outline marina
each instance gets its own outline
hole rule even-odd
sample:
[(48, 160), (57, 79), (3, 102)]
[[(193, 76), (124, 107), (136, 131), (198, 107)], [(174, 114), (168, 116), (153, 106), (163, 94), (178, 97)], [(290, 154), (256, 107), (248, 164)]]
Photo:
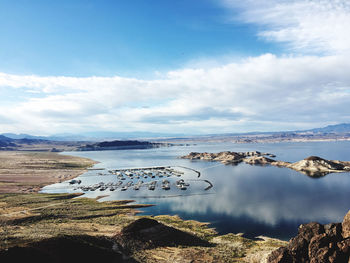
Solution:
[[(72, 155), (89, 158), (100, 162), (93, 167), (100, 170), (90, 170), (73, 180), (81, 180), (81, 183), (70, 184), (66, 181), (44, 187), (42, 192), (51, 193), (83, 193), (82, 197), (95, 198), (105, 196), (98, 201), (133, 200), (138, 204), (155, 204), (141, 211), (145, 215), (177, 215), (184, 219), (192, 219), (208, 222), (221, 233), (233, 233), (244, 232), (246, 236), (254, 237), (260, 235), (289, 239), (296, 234), (299, 225), (312, 221), (323, 223), (332, 222), (340, 222), (348, 208), (350, 177), (346, 174), (331, 174), (321, 178), (315, 179), (290, 169), (268, 166), (251, 165), (245, 163), (226, 165), (212, 161), (182, 159), (178, 158), (191, 152), (220, 152), (224, 151), (245, 152), (257, 151), (273, 153), (280, 159), (290, 162), (295, 162), (309, 155), (316, 155), (331, 160), (348, 160), (343, 156), (349, 156), (349, 142), (317, 142), (312, 143), (246, 144), (200, 144), (187, 146), (141, 150), (78, 152), (68, 152)], [(107, 187), (101, 192), (97, 184), (102, 183)], [(126, 186), (129, 181), (133, 182), (133, 186)], [(177, 182), (184, 179), (184, 184)]]
[[(113, 176), (119, 181), (103, 182), (105, 181), (89, 185), (81, 183), (81, 180), (74, 180), (69, 181), (69, 185), (74, 185), (73, 191), (79, 191), (86, 192), (99, 190), (100, 191), (121, 191), (146, 189), (153, 191), (158, 188), (167, 191), (171, 189), (177, 189), (182, 191), (187, 190), (191, 185), (183, 179), (177, 180), (173, 178), (182, 177), (186, 172), (179, 169), (183, 168), (192, 171), (199, 175), (200, 172), (190, 168), (184, 167), (158, 166), (156, 167), (131, 168), (125, 169), (110, 169), (105, 172), (98, 172), (97, 176)], [(208, 183), (208, 187), (203, 190), (207, 190), (213, 187), (212, 183), (206, 180), (195, 180), (198, 181), (202, 181)]]

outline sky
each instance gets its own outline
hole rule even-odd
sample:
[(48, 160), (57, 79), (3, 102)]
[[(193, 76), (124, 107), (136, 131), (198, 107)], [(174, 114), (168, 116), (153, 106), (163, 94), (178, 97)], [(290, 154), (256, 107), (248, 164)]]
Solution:
[(136, 131), (195, 134), (291, 130), (312, 128), (350, 121), (350, 78), (350, 2), (345, 0), (187, 0), (62, 0), (58, 1), (36, 0), (0, 0), (0, 132), (27, 133), (38, 135), (48, 135), (62, 133), (80, 133), (97, 131), (132, 132)]

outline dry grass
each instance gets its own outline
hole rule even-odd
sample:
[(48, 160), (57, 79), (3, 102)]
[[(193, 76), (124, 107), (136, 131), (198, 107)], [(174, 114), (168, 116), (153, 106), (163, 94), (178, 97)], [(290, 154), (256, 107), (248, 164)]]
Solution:
[(90, 159), (63, 155), (55, 153), (45, 152), (18, 152), (0, 151), (0, 193), (13, 193), (34, 192), (38, 192), (40, 188), (46, 185), (70, 179), (75, 177), (85, 172), (87, 168), (96, 163)]
[[(2, 194), (0, 198), (0, 250), (18, 245), (22, 246), (31, 242), (64, 235), (73, 236), (87, 235), (92, 236), (103, 236), (111, 238), (125, 226), (139, 218), (135, 213), (135, 209), (147, 205), (134, 205), (127, 201), (98, 202), (94, 199), (82, 198), (75, 194)], [(251, 262), (263, 262), (271, 251), (285, 244), (285, 242), (266, 238), (261, 241), (253, 241), (238, 235), (231, 234), (218, 236), (214, 229), (209, 228), (208, 224), (190, 220), (186, 221), (176, 216), (164, 216), (153, 217), (159, 222), (193, 234), (209, 242), (213, 246), (195, 246), (161, 247), (152, 249), (140, 250), (133, 252), (132, 257), (141, 262)]]
[[(0, 251), (17, 245), (24, 246), (30, 242), (62, 236), (102, 236), (111, 238), (125, 226), (139, 218), (136, 214), (136, 208), (148, 206), (146, 205), (134, 205), (127, 201), (99, 202), (95, 199), (77, 198), (79, 194), (59, 194), (17, 193), (24, 192), (38, 191), (44, 185), (72, 178), (84, 172), (87, 168), (95, 163), (88, 159), (45, 152), (0, 152), (0, 192), (11, 192), (15, 193), (0, 194)], [(246, 262), (263, 262), (271, 251), (286, 244), (280, 240), (266, 239), (262, 241), (253, 241), (234, 234), (218, 236), (214, 229), (209, 228), (208, 224), (190, 220), (185, 221), (176, 216), (155, 216), (159, 222), (193, 234), (204, 240), (210, 242), (213, 246), (195, 246), (159, 247), (154, 249), (140, 250), (133, 252), (132, 257), (141, 262)]]
[(131, 216), (135, 211), (133, 207), (140, 207), (140, 205), (132, 205), (127, 201), (99, 202), (95, 199), (77, 198), (77, 194), (5, 194), (0, 196), (1, 211), (0, 220), (0, 245), (13, 246), (56, 236), (61, 235), (79, 235), (83, 234), (92, 235), (112, 236), (125, 225), (136, 219)]

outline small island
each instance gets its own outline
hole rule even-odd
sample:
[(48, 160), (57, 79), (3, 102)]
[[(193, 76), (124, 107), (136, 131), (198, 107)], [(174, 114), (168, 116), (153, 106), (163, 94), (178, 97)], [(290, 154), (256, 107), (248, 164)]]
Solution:
[(292, 163), (288, 162), (271, 159), (272, 158), (277, 157), (273, 154), (269, 153), (262, 153), (258, 151), (248, 152), (236, 152), (226, 151), (224, 152), (215, 153), (211, 153), (203, 152), (205, 153), (192, 152), (185, 156), (180, 157), (186, 159), (196, 160), (197, 159), (211, 161), (218, 161), (224, 164), (237, 164), (243, 162), (253, 165), (270, 165), (289, 168), (305, 174), (311, 177), (319, 177), (324, 176), (330, 173), (350, 172), (350, 161), (327, 160), (317, 156), (311, 156), (297, 162)]
[(105, 141), (92, 144), (87, 144), (83, 146), (77, 148), (78, 151), (94, 151), (113, 150), (134, 149), (144, 149), (155, 148), (171, 146), (173, 144), (165, 143), (155, 143), (146, 141), (128, 140), (116, 140), (112, 141)]

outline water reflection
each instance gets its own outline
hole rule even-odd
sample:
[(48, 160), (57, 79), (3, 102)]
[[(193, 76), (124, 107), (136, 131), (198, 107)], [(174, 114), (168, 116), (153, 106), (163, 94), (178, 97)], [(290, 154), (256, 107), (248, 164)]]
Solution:
[[(236, 151), (257, 150), (272, 152), (285, 156), (277, 158), (289, 161), (299, 160), (307, 157), (304, 152), (330, 159), (345, 159), (338, 156), (349, 156), (349, 147), (335, 143), (325, 143), (321, 144), (311, 144), (297, 145), (300, 149), (295, 151), (291, 151), (295, 145), (255, 145), (250, 148), (246, 145), (199, 145), (191, 147), (176, 147), (144, 150), (73, 153), (77, 155), (84, 156), (100, 161), (97, 167), (116, 168), (141, 167), (156, 165), (176, 165), (189, 167), (202, 171), (200, 179), (209, 180), (215, 186), (205, 191), (208, 183), (192, 181), (188, 190), (184, 193), (177, 189), (172, 189), (166, 193), (160, 189), (153, 192), (146, 189), (138, 191), (125, 191), (103, 192), (110, 195), (101, 200), (132, 199), (139, 203), (150, 203), (156, 206), (145, 209), (144, 214), (176, 214), (186, 219), (194, 219), (210, 222), (222, 233), (233, 232), (244, 232), (249, 236), (265, 235), (287, 239), (296, 234), (298, 224), (313, 221), (324, 223), (341, 221), (343, 217), (349, 209), (350, 191), (350, 173), (330, 174), (316, 180), (290, 169), (271, 166), (253, 166), (242, 163), (235, 166), (218, 166), (206, 169), (216, 164), (215, 162), (195, 161), (186, 160), (176, 158), (191, 151), (215, 151), (232, 150)], [(83, 184), (92, 184), (100, 181), (109, 182), (118, 180), (113, 176), (97, 176), (95, 171), (90, 171), (79, 177)], [(46, 191), (72, 191), (59, 184), (47, 188)], [(191, 181), (199, 178), (196, 174), (187, 173), (184, 178)], [(88, 192), (88, 196), (95, 197), (102, 192)]]
[(339, 178), (331, 178), (321, 181), (317, 181), (304, 177), (296, 172), (290, 172), (276, 168), (280, 171), (274, 171), (274, 168), (270, 167), (265, 171), (259, 171), (256, 173), (248, 173), (248, 169), (242, 169), (231, 175), (231, 178), (223, 174), (214, 180), (214, 188), (216, 192), (214, 196), (200, 197), (194, 196), (190, 198), (165, 201), (172, 211), (182, 210), (188, 213), (213, 213), (224, 214), (237, 217), (242, 216), (249, 216), (259, 222), (271, 225), (275, 225), (281, 221), (311, 221), (315, 220), (330, 221), (337, 221), (342, 218), (349, 207), (348, 201), (350, 196), (349, 192), (350, 176), (343, 174), (333, 174), (332, 176)]

